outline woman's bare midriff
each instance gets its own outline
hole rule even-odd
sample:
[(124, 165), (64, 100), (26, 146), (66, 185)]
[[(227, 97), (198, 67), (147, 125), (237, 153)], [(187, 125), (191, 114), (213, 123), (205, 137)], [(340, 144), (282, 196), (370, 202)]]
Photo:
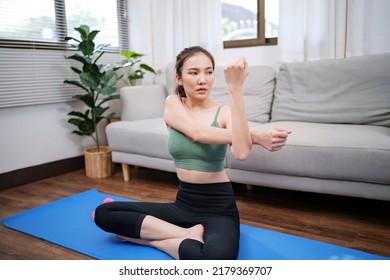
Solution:
[(176, 167), (177, 175), (180, 181), (189, 183), (198, 184), (216, 183), (227, 182), (229, 181), (229, 179), (225, 172), (226, 171), (216, 172), (207, 172), (177, 168)]

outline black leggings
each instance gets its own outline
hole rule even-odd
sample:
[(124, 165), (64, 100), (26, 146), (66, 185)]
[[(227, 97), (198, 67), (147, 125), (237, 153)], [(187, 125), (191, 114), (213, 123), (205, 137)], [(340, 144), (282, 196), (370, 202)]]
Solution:
[(146, 215), (150, 215), (176, 225), (188, 228), (198, 224), (202, 224), (205, 230), (204, 235), (204, 244), (196, 240), (190, 239), (183, 240), (179, 247), (179, 259), (192, 259), (196, 260), (205, 259), (237, 259), (239, 247), (239, 234), (240, 222), (231, 182), (210, 184), (192, 184), (181, 182), (175, 203), (118, 202), (113, 202), (100, 205), (96, 210), (95, 215), (95, 222), (99, 227), (105, 231), (133, 238), (140, 238), (140, 233), (142, 222)]

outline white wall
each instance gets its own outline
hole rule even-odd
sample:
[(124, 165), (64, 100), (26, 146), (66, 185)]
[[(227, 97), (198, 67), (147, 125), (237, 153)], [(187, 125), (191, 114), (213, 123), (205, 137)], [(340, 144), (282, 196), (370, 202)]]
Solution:
[[(88, 138), (71, 134), (73, 127), (67, 123), (67, 114), (70, 110), (74, 109), (77, 104), (73, 102), (68, 103), (62, 103), (21, 107), (0, 109), (0, 129), (1, 133), (0, 142), (0, 173), (3, 173), (23, 168), (74, 157), (82, 155), (83, 147), (93, 145), (93, 141)], [(105, 136), (102, 140), (106, 143)]]
[(71, 136), (69, 128), (66, 128), (66, 115), (70, 108), (69, 104), (60, 103), (57, 104), (30, 106), (0, 109), (0, 130), (2, 135), (0, 141), (1, 156), (0, 165), (0, 173), (6, 172), (26, 167), (77, 156), (81, 152), (75, 136)]

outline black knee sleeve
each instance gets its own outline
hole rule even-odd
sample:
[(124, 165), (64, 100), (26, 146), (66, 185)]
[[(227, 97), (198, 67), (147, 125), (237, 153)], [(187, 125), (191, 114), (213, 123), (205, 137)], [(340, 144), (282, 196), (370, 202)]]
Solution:
[(179, 246), (179, 256), (180, 260), (198, 260), (203, 259), (203, 248), (204, 244), (197, 240), (191, 239), (184, 239)]
[(141, 213), (124, 211), (116, 210), (113, 203), (107, 203), (103, 204), (96, 208), (95, 213), (95, 224), (103, 230), (112, 233), (134, 238), (140, 238), (140, 234), (142, 223), (146, 215)]
[(186, 239), (182, 241), (179, 247), (179, 258), (182, 260), (236, 260), (238, 255), (238, 247), (234, 246), (230, 246), (226, 245), (222, 247), (210, 246), (204, 246), (204, 244), (197, 240), (191, 239)]

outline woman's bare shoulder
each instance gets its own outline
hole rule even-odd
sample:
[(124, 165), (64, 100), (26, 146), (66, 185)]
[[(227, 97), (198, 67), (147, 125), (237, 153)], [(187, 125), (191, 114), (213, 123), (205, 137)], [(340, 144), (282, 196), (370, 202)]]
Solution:
[(168, 95), (165, 100), (165, 106), (177, 106), (177, 105), (182, 103), (181, 99), (178, 95), (174, 94), (170, 94), (172, 95)]
[(175, 100), (180, 100), (180, 97), (178, 95), (174, 94), (171, 94), (167, 96), (165, 100), (165, 102), (175, 102)]

